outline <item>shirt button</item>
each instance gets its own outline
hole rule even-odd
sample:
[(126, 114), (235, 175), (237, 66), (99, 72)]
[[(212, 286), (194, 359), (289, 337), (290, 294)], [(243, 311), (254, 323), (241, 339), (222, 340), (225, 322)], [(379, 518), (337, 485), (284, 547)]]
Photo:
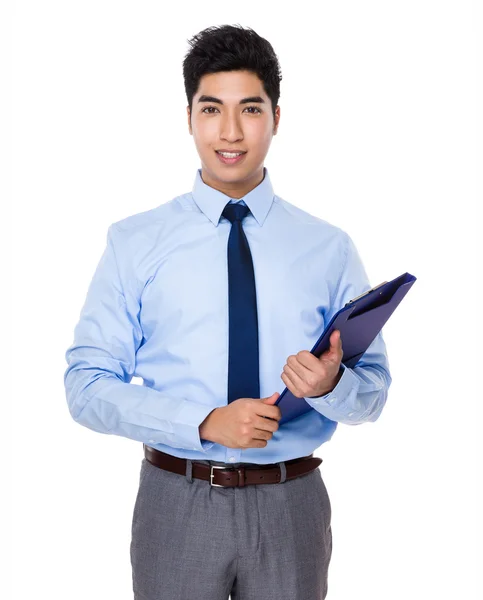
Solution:
[(155, 443), (155, 440), (154, 439), (150, 439), (149, 442), (151, 443)]
[(234, 457), (230, 457), (229, 460), (229, 462), (235, 462), (235, 458)]

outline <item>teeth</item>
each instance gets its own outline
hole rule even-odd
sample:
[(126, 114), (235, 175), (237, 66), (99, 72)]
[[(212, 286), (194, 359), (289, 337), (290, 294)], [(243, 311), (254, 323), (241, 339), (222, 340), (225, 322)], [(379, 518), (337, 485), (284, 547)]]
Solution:
[(238, 156), (244, 153), (241, 152), (239, 153), (232, 153), (222, 152), (218, 152), (218, 153), (227, 158), (233, 158)]

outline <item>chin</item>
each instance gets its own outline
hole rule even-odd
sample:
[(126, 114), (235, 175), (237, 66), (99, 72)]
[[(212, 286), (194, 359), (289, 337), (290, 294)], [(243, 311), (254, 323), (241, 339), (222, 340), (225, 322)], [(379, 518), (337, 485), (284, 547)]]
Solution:
[(221, 180), (226, 181), (231, 181), (238, 180), (242, 178), (245, 178), (247, 174), (250, 174), (251, 170), (247, 165), (233, 166), (226, 166), (217, 164), (214, 166), (209, 168), (210, 172), (216, 177)]

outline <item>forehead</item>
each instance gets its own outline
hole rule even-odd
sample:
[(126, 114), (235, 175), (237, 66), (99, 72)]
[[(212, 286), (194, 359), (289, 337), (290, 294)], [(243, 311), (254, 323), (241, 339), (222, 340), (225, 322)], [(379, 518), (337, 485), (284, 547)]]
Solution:
[(241, 98), (249, 96), (260, 96), (268, 99), (261, 81), (256, 74), (248, 71), (225, 71), (221, 72), (206, 74), (200, 80), (199, 86), (195, 99), (202, 95), (209, 95), (217, 97), (227, 102), (238, 102)]

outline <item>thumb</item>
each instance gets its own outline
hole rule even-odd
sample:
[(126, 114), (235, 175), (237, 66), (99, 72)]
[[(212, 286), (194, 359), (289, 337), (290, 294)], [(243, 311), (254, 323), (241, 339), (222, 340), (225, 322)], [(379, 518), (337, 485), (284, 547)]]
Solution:
[(268, 397), (264, 398), (262, 398), (262, 402), (266, 403), (267, 404), (274, 404), (277, 400), (280, 395), (280, 393), (276, 392), (275, 393)]
[(320, 355), (319, 360), (325, 361), (326, 358), (330, 360), (334, 358), (342, 348), (342, 342), (340, 332), (339, 330), (334, 330), (331, 334), (329, 338), (330, 344), (329, 348), (323, 353)]

